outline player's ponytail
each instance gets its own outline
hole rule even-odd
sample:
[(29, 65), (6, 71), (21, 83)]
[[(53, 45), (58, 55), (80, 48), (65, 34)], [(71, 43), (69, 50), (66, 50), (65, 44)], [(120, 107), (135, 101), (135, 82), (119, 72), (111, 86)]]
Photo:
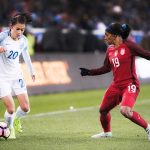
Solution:
[(109, 34), (117, 35), (121, 36), (123, 39), (127, 39), (131, 30), (131, 29), (128, 24), (125, 24), (121, 25), (121, 24), (117, 22), (113, 22), (115, 23), (110, 24), (106, 29), (105, 31), (111, 33)]
[(26, 13), (22, 12), (24, 13), (21, 12), (19, 13), (18, 13), (11, 18), (10, 20), (10, 24), (13, 25), (18, 24), (16, 23), (26, 24), (32, 22), (32, 19), (30, 14), (28, 13)]
[(122, 27), (121, 37), (124, 39), (127, 39), (130, 33), (131, 29), (129, 25), (128, 24), (124, 24), (120, 27)]

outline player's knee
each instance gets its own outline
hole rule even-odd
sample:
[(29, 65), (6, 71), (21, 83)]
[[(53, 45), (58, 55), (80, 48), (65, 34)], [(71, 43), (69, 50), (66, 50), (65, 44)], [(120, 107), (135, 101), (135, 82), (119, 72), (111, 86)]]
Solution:
[(30, 112), (30, 108), (29, 105), (23, 105), (25, 106), (21, 107), (22, 111), (26, 112), (26, 113)]
[(26, 107), (22, 110), (27, 113), (30, 112), (30, 108), (28, 107)]
[(125, 108), (120, 108), (120, 112), (123, 116), (127, 118), (131, 118), (131, 111)]
[(106, 115), (108, 112), (105, 110), (100, 108), (99, 111), (100, 114)]
[(10, 108), (8, 110), (7, 108), (7, 112), (10, 114), (13, 114), (15, 112), (15, 108)]

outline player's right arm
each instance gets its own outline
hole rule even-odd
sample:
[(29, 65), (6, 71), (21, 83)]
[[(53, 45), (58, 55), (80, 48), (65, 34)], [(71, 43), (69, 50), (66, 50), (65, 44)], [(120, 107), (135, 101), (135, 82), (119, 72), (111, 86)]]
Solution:
[(6, 50), (6, 48), (1, 45), (2, 41), (9, 35), (9, 31), (7, 30), (8, 31), (1, 32), (0, 35), (0, 53), (7, 51)]
[(111, 71), (111, 66), (108, 56), (107, 52), (106, 55), (103, 66), (99, 67), (101, 68), (92, 69), (80, 68), (81, 72), (81, 75), (84, 76), (89, 75), (87, 76), (92, 76), (99, 75), (107, 73)]
[(103, 66), (99, 68), (93, 69), (90, 70), (90, 74), (91, 76), (104, 74), (110, 72), (111, 70), (111, 66), (107, 53), (106, 55)]
[(2, 46), (0, 46), (0, 53), (2, 53), (6, 51), (6, 50), (7, 49)]

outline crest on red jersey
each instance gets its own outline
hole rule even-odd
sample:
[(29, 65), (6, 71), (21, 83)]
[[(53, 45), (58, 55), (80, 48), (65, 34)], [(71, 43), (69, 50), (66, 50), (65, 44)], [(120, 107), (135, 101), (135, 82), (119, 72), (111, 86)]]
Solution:
[(115, 58), (118, 54), (118, 50), (117, 49), (114, 53)]
[(123, 55), (125, 54), (125, 48), (121, 48), (120, 54)]

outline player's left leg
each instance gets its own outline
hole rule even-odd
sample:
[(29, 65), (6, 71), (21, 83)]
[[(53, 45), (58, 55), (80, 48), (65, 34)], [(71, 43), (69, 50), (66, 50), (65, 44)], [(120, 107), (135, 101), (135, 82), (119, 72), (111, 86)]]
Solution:
[(30, 111), (29, 99), (28, 96), (26, 86), (23, 78), (21, 74), (19, 79), (14, 81), (13, 85), (13, 89), (14, 93), (17, 97), (19, 104), (19, 106), (16, 111), (16, 117), (15, 115), (14, 125), (15, 129), (19, 132), (20, 132), (24, 131), (22, 129), (21, 121), (20, 120), (22, 117), (27, 115)]
[(18, 132), (22, 132), (23, 131), (20, 119), (28, 114), (30, 111), (29, 99), (27, 93), (25, 93), (17, 95), (17, 98), (19, 102), (19, 105), (16, 111), (16, 114), (14, 124), (15, 128)]
[(145, 129), (148, 134), (148, 138), (150, 141), (150, 125), (148, 125), (148, 123), (142, 118), (140, 114), (134, 111), (132, 111), (132, 107), (133, 107), (139, 92), (139, 90), (136, 90), (136, 89), (132, 91), (129, 91), (130, 88), (126, 89), (123, 95), (123, 96), (120, 109), (121, 114), (125, 116), (127, 118), (131, 120), (131, 121)]

